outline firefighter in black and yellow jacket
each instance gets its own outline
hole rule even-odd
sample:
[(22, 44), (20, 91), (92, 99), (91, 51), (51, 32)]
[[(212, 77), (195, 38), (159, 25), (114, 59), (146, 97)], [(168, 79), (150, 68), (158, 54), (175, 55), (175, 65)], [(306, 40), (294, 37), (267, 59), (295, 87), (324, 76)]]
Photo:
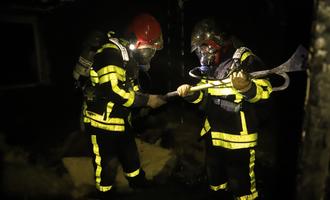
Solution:
[(127, 38), (124, 39), (113, 37), (113, 32), (108, 32), (107, 39), (95, 53), (93, 59), (93, 63), (89, 72), (90, 83), (85, 89), (85, 105), (83, 109), (83, 118), (86, 132), (88, 133), (92, 146), (96, 188), (101, 195), (108, 198), (112, 196), (113, 186), (116, 174), (116, 167), (113, 159), (118, 158), (131, 188), (142, 188), (148, 186), (148, 181), (145, 177), (145, 173), (141, 167), (135, 139), (130, 125), (131, 109), (135, 107), (141, 107), (148, 106), (152, 108), (156, 108), (166, 103), (160, 95), (156, 95), (140, 93), (136, 84), (136, 79), (139, 68), (148, 68), (151, 60), (157, 50), (161, 49), (163, 44), (161, 28), (159, 22), (151, 15), (144, 13), (133, 18), (132, 22), (128, 27)]
[(255, 164), (255, 148), (257, 144), (258, 124), (256, 114), (254, 108), (256, 102), (263, 100), (268, 99), (272, 91), (272, 87), (270, 83), (267, 79), (250, 79), (249, 72), (259, 70), (263, 67), (260, 59), (247, 48), (243, 46), (234, 47), (238, 43), (233, 36), (227, 35), (219, 30), (214, 19), (203, 19), (196, 24), (192, 33), (191, 44), (192, 49), (197, 55), (201, 65), (197, 74), (201, 79), (200, 84), (210, 83), (224, 79), (223, 84), (194, 92), (190, 92), (191, 85), (187, 84), (183, 84), (177, 88), (177, 93), (188, 101), (195, 104), (200, 103), (206, 115), (205, 122), (200, 134), (204, 140), (206, 145), (206, 166), (208, 179), (210, 186), (211, 198), (224, 199), (250, 200), (258, 198), (258, 192), (256, 187), (255, 172), (254, 168)]

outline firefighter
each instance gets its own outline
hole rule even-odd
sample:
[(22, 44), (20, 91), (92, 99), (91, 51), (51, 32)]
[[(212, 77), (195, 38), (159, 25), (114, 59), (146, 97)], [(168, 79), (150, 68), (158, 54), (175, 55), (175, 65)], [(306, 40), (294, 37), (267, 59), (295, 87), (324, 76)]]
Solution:
[(98, 195), (101, 199), (113, 197), (115, 176), (118, 160), (121, 165), (126, 178), (130, 187), (134, 189), (145, 188), (150, 186), (150, 181), (146, 179), (144, 170), (140, 166), (139, 154), (137, 148), (131, 124), (131, 109), (138, 107), (147, 107), (156, 108), (166, 103), (163, 99), (161, 95), (150, 94), (139, 92), (139, 87), (137, 80), (139, 68), (146, 69), (150, 67), (150, 62), (157, 50), (162, 49), (163, 43), (161, 27), (158, 21), (152, 16), (146, 13), (142, 13), (134, 17), (123, 37), (115, 37), (115, 32), (109, 32), (104, 35), (97, 35), (102, 41), (90, 60), (88, 74), (88, 80), (85, 84), (84, 91), (85, 96), (83, 110), (83, 119), (85, 131), (88, 135), (90, 139), (95, 173), (95, 182)]
[(249, 49), (243, 46), (240, 46), (241, 42), (234, 37), (218, 29), (215, 20), (211, 18), (206, 18), (195, 24), (191, 37), (191, 51), (195, 52), (200, 62), (200, 66), (197, 75), (202, 78), (198, 84), (205, 84), (224, 79), (229, 81), (224, 81), (223, 85), (193, 92), (190, 92), (191, 85), (187, 84), (180, 85), (177, 89), (178, 94), (188, 102), (201, 105), (200, 107), (205, 113), (205, 118), (204, 125), (200, 133), (201, 139), (205, 140), (206, 164), (206, 171), (210, 188), (211, 199), (232, 199), (250, 200), (258, 198), (258, 192), (256, 187), (255, 168), (255, 149), (257, 144), (258, 128), (258, 124), (254, 108), (256, 102), (268, 99), (272, 91), (272, 87), (270, 83), (266, 78), (258, 79), (251, 79), (249, 72), (257, 71), (264, 67), (262, 61)]

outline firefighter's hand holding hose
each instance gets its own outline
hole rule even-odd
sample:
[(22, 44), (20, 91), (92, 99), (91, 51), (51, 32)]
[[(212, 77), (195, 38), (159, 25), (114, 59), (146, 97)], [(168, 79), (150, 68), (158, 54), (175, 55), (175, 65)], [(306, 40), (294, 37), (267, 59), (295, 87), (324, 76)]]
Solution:
[(177, 88), (177, 92), (180, 97), (184, 97), (188, 95), (192, 86), (187, 84), (184, 84), (182, 85)]
[(252, 85), (252, 81), (251, 80), (250, 75), (242, 70), (240, 70), (232, 73), (230, 77), (233, 87), (237, 90), (242, 93), (246, 92), (250, 89)]
[(167, 103), (168, 102), (164, 100), (166, 99), (161, 95), (158, 95), (150, 94), (148, 99), (147, 106), (148, 106), (154, 109), (159, 107)]

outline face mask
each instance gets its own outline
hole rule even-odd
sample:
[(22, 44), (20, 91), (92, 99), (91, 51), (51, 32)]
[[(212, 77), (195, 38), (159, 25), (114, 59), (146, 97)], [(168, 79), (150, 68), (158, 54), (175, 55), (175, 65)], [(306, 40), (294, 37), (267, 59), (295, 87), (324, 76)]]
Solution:
[(206, 74), (209, 72), (210, 68), (212, 68), (215, 63), (215, 57), (216, 51), (215, 49), (211, 47), (206, 45), (202, 45), (196, 49), (196, 55), (198, 56), (200, 63), (200, 70), (202, 74)]

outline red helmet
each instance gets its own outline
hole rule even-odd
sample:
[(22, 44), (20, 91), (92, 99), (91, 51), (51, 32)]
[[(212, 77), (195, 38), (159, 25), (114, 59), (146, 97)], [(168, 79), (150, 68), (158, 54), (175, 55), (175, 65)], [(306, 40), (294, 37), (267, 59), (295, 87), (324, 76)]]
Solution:
[(161, 27), (159, 23), (154, 17), (149, 14), (145, 13), (143, 13), (134, 17), (131, 23), (128, 28), (128, 32), (132, 37), (133, 35), (134, 39), (132, 39), (134, 47), (138, 49), (141, 48), (151, 48), (157, 50), (162, 49), (163, 45), (163, 41)]

